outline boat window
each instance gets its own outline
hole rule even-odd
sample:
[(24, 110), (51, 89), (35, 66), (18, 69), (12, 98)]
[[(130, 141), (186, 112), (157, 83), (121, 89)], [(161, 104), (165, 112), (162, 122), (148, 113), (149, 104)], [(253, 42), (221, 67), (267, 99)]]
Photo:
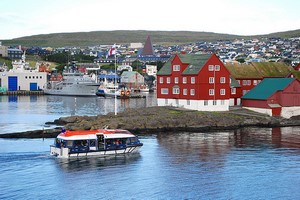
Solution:
[(90, 147), (95, 147), (96, 145), (96, 140), (90, 140)]
[(138, 142), (137, 138), (135, 137), (133, 138), (131, 138), (131, 143), (133, 143)]
[(73, 141), (67, 141), (67, 146), (70, 147), (73, 145)]
[(76, 140), (75, 142), (74, 140), (74, 145), (77, 146), (88, 146), (88, 144), (87, 140)]

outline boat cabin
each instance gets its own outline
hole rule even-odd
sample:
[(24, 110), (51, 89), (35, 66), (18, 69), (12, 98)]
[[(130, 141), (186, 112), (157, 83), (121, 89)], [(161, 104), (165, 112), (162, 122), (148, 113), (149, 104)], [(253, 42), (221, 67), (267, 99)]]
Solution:
[(64, 130), (59, 134), (55, 140), (54, 145), (51, 146), (51, 154), (53, 155), (65, 157), (65, 156), (69, 157), (73, 154), (77, 156), (81, 154), (110, 154), (125, 153), (133, 151), (138, 147), (143, 145), (138, 139), (135, 135), (126, 130), (102, 129), (104, 130), (66, 131)]

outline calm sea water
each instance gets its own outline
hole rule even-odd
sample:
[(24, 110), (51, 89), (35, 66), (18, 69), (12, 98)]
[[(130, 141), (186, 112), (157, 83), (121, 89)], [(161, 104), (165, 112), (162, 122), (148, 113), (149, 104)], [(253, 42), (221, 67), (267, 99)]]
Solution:
[[(60, 159), (49, 156), (49, 145), (53, 143), (53, 139), (0, 139), (0, 199), (300, 199), (300, 127), (286, 127), (286, 128), (264, 129), (254, 128), (214, 133), (154, 133), (150, 136), (140, 136), (140, 139), (144, 144), (139, 154), (104, 158)], [(43, 122), (38, 116), (42, 116), (47, 120), (56, 118), (73, 110), (72, 103), (60, 102), (59, 99), (66, 101), (70, 98), (52, 97), (39, 97), (35, 104), (31, 101), (4, 101), (0, 101), (1, 119), (15, 116), (14, 122), (22, 129), (23, 126), (28, 129), (42, 126)], [(102, 113), (110, 112), (100, 105), (96, 110), (93, 102), (99, 102), (99, 99), (90, 100), (84, 99), (85, 108), (77, 107), (75, 114), (79, 113), (84, 114), (85, 110)], [(144, 100), (140, 99), (135, 104), (145, 106)], [(27, 122), (31, 120), (35, 121), (32, 126)], [(106, 105), (101, 99), (101, 105)]]
[[(115, 102), (114, 98), (90, 97), (76, 97), (52, 96), (46, 95), (44, 96), (0, 96), (0, 134), (7, 133), (21, 132), (29, 130), (45, 129), (45, 122), (52, 121), (62, 116), (79, 115), (103, 115), (111, 112), (115, 112)], [(127, 108), (141, 108), (145, 107), (156, 106), (156, 97), (155, 93), (145, 93), (147, 98), (133, 99), (117, 99), (117, 112), (120, 112)]]

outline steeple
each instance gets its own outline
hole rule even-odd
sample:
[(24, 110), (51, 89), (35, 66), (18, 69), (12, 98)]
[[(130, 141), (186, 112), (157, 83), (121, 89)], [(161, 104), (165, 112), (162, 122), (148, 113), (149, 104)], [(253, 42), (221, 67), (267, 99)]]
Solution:
[(142, 51), (140, 55), (141, 56), (154, 56), (154, 52), (152, 42), (150, 38), (150, 36), (148, 36), (146, 42)]

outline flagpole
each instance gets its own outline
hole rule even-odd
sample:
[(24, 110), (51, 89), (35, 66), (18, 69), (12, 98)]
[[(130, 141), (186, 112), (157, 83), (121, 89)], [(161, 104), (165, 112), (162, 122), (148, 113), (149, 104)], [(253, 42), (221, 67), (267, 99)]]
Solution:
[[(115, 115), (117, 115), (117, 97), (116, 95), (117, 91), (117, 87), (115, 90)], [(117, 74), (116, 71), (117, 73), (116, 68), (116, 52), (114, 56), (115, 58), (115, 85), (117, 82)]]

